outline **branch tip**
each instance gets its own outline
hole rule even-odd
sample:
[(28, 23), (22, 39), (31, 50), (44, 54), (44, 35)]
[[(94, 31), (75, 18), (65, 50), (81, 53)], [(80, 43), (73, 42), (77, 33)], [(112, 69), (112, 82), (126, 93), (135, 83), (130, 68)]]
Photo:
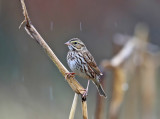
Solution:
[(23, 12), (23, 14), (25, 18), (20, 25), (19, 28), (20, 29), (22, 25), (26, 22), (28, 26), (30, 23), (30, 19), (28, 15), (28, 14), (25, 3), (24, 4), (24, 0), (20, 0), (22, 6)]

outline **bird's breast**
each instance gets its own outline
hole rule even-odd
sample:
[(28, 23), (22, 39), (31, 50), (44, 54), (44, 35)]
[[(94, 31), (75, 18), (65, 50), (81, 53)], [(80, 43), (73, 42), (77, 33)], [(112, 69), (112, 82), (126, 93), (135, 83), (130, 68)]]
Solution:
[(78, 75), (83, 78), (88, 79), (95, 78), (95, 73), (90, 69), (92, 68), (89, 68), (87, 63), (84, 59), (82, 55), (81, 57), (81, 55), (76, 53), (77, 52), (69, 52), (67, 56), (67, 61), (68, 65), (73, 72), (77, 74), (75, 75)]

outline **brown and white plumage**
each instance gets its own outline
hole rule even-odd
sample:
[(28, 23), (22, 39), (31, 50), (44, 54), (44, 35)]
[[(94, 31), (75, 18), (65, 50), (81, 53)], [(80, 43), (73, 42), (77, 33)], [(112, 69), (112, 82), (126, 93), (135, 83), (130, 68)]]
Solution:
[(90, 80), (94, 81), (93, 82), (96, 86), (98, 90), (100, 95), (106, 97), (106, 95), (99, 81), (100, 77), (102, 74), (97, 66), (97, 65), (93, 57), (90, 52), (89, 52), (84, 44), (81, 40), (77, 38), (74, 38), (70, 40), (66, 43), (68, 45), (69, 51), (67, 55), (67, 61), (68, 65), (73, 72), (77, 75), (78, 75), (83, 78)]

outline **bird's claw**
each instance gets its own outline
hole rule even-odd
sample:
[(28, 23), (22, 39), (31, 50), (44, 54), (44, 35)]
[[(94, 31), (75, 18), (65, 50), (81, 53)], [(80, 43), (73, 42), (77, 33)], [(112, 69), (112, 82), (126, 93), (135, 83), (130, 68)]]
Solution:
[(82, 96), (83, 98), (87, 96), (88, 96), (88, 91), (86, 90), (83, 94)]
[(73, 77), (71, 78), (73, 78), (75, 74), (74, 72), (68, 72), (70, 73), (65, 73), (65, 79)]
[(88, 90), (86, 89), (81, 90), (85, 92), (82, 94), (82, 98), (86, 98), (84, 97), (88, 96)]

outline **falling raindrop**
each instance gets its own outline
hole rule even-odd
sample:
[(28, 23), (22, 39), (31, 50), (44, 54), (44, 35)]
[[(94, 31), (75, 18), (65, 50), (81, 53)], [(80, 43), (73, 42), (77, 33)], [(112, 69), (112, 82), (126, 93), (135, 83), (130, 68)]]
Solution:
[(53, 21), (51, 21), (50, 24), (50, 30), (53, 31)]
[(49, 88), (49, 91), (50, 99), (52, 102), (53, 98), (53, 89), (51, 85)]
[(80, 22), (80, 31), (82, 31), (82, 22)]

